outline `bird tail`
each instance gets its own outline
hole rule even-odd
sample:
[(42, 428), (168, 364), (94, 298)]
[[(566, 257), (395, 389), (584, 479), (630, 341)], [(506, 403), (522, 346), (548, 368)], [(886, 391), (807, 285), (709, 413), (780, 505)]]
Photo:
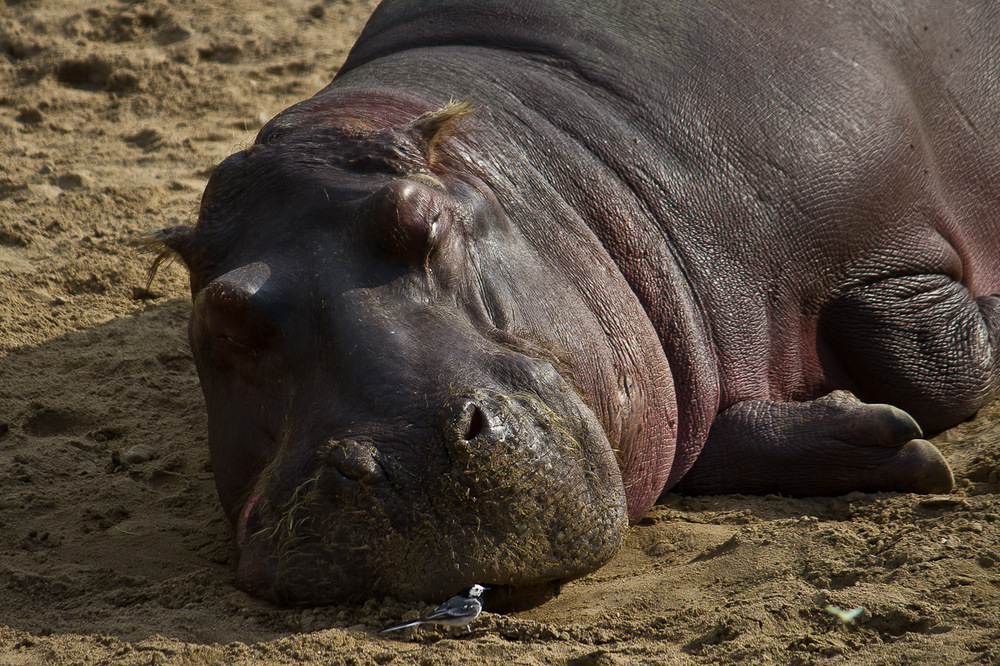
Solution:
[(380, 631), (380, 633), (385, 633), (402, 629), (421, 624), (424, 620), (419, 619), (415, 620), (388, 627)]

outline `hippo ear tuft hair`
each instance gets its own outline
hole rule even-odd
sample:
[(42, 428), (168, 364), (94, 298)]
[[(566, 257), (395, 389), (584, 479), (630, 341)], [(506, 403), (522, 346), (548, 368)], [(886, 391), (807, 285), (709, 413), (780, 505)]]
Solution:
[(142, 234), (132, 239), (133, 244), (149, 252), (158, 252), (148, 270), (145, 291), (148, 293), (157, 271), (164, 262), (168, 262), (176, 258), (180, 258), (190, 270), (191, 267), (187, 257), (189, 253), (195, 231), (195, 227), (180, 225), (172, 227), (150, 231)]
[(411, 126), (423, 141), (429, 166), (436, 162), (436, 152), (437, 148), (443, 140), (458, 133), (458, 128), (461, 119), (478, 111), (477, 107), (469, 100), (451, 101), (440, 109), (422, 114), (412, 122)]

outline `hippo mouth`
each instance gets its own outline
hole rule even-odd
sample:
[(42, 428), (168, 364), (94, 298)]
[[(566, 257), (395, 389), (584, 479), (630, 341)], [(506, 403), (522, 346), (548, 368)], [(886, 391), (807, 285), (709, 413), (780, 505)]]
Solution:
[(533, 395), (471, 389), (449, 399), (431, 425), (408, 427), (382, 434), (380, 441), (367, 436), (336, 437), (313, 447), (307, 463), (293, 468), (294, 455), (278, 455), (245, 503), (237, 521), (238, 583), (246, 590), (284, 604), (309, 605), (388, 595), (403, 599), (432, 599), (446, 596), (474, 581), (492, 587), (487, 606), (500, 610), (533, 605), (553, 596), (562, 582), (584, 575), (606, 563), (618, 549), (627, 524), (624, 491), (607, 439), (592, 412), (577, 399), (560, 397), (556, 406)]

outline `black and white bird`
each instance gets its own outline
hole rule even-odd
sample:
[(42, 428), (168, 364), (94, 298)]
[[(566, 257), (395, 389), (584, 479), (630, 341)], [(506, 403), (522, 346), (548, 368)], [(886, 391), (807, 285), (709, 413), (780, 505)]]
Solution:
[(480, 614), (482, 610), (481, 594), (490, 588), (477, 584), (473, 584), (465, 588), (458, 594), (440, 605), (423, 618), (384, 628), (381, 633), (389, 632), (409, 627), (427, 623), (455, 626), (463, 626), (471, 633), (469, 626)]

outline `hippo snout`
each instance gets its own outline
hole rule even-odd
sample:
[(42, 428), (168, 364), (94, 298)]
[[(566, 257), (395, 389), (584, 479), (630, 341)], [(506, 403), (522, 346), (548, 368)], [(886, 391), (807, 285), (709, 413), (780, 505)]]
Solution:
[(236, 575), (242, 587), (281, 602), (312, 603), (354, 599), (386, 593), (403, 598), (432, 598), (471, 578), (502, 588), (506, 600), (516, 602), (519, 589), (530, 595), (591, 571), (609, 559), (617, 549), (627, 523), (623, 491), (618, 478), (596, 469), (586, 441), (596, 424), (580, 418), (566, 422), (537, 396), (487, 389), (468, 389), (449, 396), (428, 423), (401, 423), (392, 428), (351, 426), (351, 432), (325, 438), (312, 447), (291, 441), (262, 476), (240, 515), (237, 530), (240, 558)]

